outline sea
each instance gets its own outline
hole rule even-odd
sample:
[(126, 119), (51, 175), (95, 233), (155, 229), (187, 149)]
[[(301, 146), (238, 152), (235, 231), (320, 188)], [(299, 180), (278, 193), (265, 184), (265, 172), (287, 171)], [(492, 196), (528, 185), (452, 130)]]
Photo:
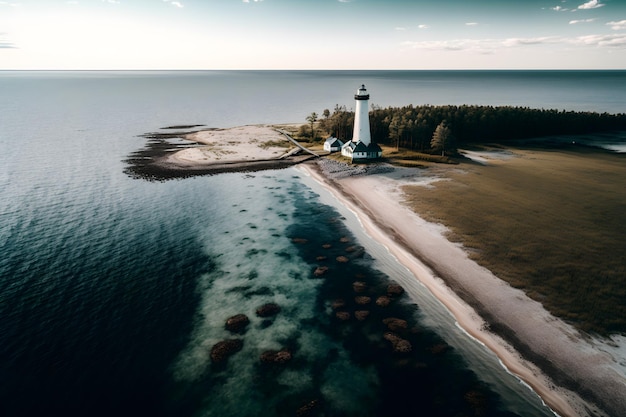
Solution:
[[(460, 104), (505, 105), (550, 109), (626, 113), (626, 71), (31, 71), (0, 71), (0, 415), (7, 416), (509, 416), (551, 416), (555, 415), (530, 388), (506, 371), (494, 355), (458, 327), (453, 317), (386, 249), (366, 234), (356, 216), (299, 168), (151, 181), (128, 175), (128, 157), (146, 145), (146, 132), (170, 132), (172, 126), (191, 125), (218, 128), (255, 124), (306, 123), (305, 116), (341, 105), (354, 108), (353, 94), (364, 83), (375, 106)], [(240, 348), (220, 363), (210, 358), (216, 344), (234, 339)], [(226, 319), (244, 313), (250, 322), (239, 334), (225, 329)], [(268, 303), (278, 304), (280, 312), (260, 318), (256, 310)], [(261, 359), (283, 351), (290, 359), (273, 362)], [(619, 151), (623, 136), (605, 141)], [(389, 292), (389, 284), (401, 284), (405, 293)], [(397, 353), (393, 348), (406, 342), (411, 352)], [(383, 295), (391, 302), (386, 308), (374, 303)], [(314, 273), (319, 266), (329, 266), (320, 277)]]

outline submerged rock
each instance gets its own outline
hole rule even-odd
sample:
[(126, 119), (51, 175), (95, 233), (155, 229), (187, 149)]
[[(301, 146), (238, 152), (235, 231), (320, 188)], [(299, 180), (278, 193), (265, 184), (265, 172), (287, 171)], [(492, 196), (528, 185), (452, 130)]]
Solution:
[(235, 333), (244, 333), (245, 329), (250, 322), (249, 318), (244, 314), (238, 314), (231, 317), (226, 320), (225, 327), (228, 331)]
[(345, 263), (349, 262), (349, 258), (348, 258), (344, 256), (338, 256), (336, 259), (336, 261), (341, 263)]
[(316, 268), (313, 274), (316, 277), (320, 277), (327, 273), (329, 269), (327, 266), (320, 266)]
[(345, 307), (346, 303), (345, 300), (341, 299), (335, 299), (331, 304), (331, 308), (334, 310)]
[(326, 249), (330, 249), (332, 246), (333, 245), (326, 243), (328, 244), (324, 244), (323, 243), (322, 248)]
[(404, 289), (398, 284), (392, 283), (393, 284), (389, 284), (387, 288), (387, 292), (390, 297), (403, 295), (402, 294), (404, 293)]
[(353, 289), (356, 293), (360, 293), (364, 292), (367, 288), (367, 284), (365, 282), (359, 281), (354, 281), (352, 285)]
[(410, 342), (391, 332), (386, 332), (383, 337), (387, 340), (392, 343), (393, 351), (396, 353), (408, 353), (412, 351), (412, 346)]
[(298, 244), (304, 244), (308, 243), (308, 240), (304, 238), (292, 238), (292, 242)]
[(388, 329), (394, 332), (400, 332), (406, 330), (408, 327), (408, 322), (405, 320), (393, 317), (389, 318), (383, 319), (383, 323), (387, 326)]
[(256, 311), (256, 315), (263, 318), (268, 317), (274, 316), (280, 312), (282, 308), (278, 305), (274, 303), (268, 303), (259, 307)]
[(360, 305), (366, 305), (370, 303), (371, 303), (371, 297), (365, 296), (358, 296), (356, 297), (355, 298), (355, 302)]
[(241, 350), (243, 346), (243, 341), (240, 339), (227, 339), (219, 342), (212, 347), (210, 354), (211, 359), (213, 363), (220, 363), (225, 361), (232, 355), (237, 352)]
[(376, 299), (376, 305), (380, 307), (386, 307), (391, 303), (391, 299), (387, 296), (381, 296)]
[(261, 362), (266, 363), (279, 364), (283, 364), (289, 362), (292, 358), (292, 354), (288, 350), (284, 349), (280, 351), (275, 351), (271, 350), (263, 352), (260, 358)]
[(342, 321), (346, 321), (350, 319), (351, 316), (349, 312), (343, 311), (339, 311), (335, 314), (338, 319)]
[(315, 415), (315, 414), (320, 405), (320, 401), (316, 399), (309, 402), (301, 407), (297, 409), (296, 414), (297, 417), (309, 417)]
[(364, 321), (370, 314), (370, 311), (364, 310), (359, 310), (354, 313), (356, 319), (360, 321)]

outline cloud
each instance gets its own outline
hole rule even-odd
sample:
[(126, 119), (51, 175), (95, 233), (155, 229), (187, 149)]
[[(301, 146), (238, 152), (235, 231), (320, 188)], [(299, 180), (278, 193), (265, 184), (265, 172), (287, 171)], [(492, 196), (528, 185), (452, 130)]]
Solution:
[(464, 24), (466, 25), (464, 26), (475, 26), (480, 25), (476, 22), (468, 22)]
[(450, 51), (454, 52), (461, 51), (470, 51), (482, 54), (490, 54), (495, 52), (497, 41), (485, 39), (484, 40), (470, 39), (456, 39), (454, 40), (432, 41), (413, 41), (415, 42), (408, 41), (403, 43), (403, 45), (416, 49)]
[(167, 0), (163, 0), (164, 2), (174, 6), (178, 8), (183, 8), (184, 6), (183, 4), (178, 1)]
[(418, 29), (424, 30), (429, 28), (431, 26), (424, 24), (420, 24), (419, 26), (418, 24)]
[(563, 39), (558, 37), (552, 36), (546, 37), (522, 38), (510, 38), (500, 41), (500, 45), (506, 47), (513, 47), (533, 45), (538, 45), (559, 43)]
[(565, 8), (561, 6), (556, 6), (549, 9), (559, 12), (564, 12), (570, 10), (567, 8)]
[(622, 20), (620, 21), (612, 21), (605, 24), (612, 27), (611, 28), (611, 29), (616, 30), (626, 30), (626, 20)]
[[(243, 0), (244, 3), (249, 3), (251, 2), (251, 0)], [(261, 2), (264, 0), (252, 0), (252, 3), (253, 2)]]
[(457, 39), (437, 41), (406, 41), (401, 45), (416, 49), (429, 50), (452, 51), (467, 51), (482, 54), (493, 54), (500, 50), (506, 49), (550, 45), (589, 47), (626, 48), (626, 33), (624, 34), (600, 35), (590, 35), (570, 38), (555, 36), (524, 38), (488, 39)]
[(8, 34), (4, 33), (0, 33), (0, 49), (17, 49), (17, 48), (13, 43), (8, 40), (6, 36)]
[(107, 3), (112, 4), (120, 4), (120, 1), (116, 0), (103, 0), (101, 1)]
[(19, 3), (11, 3), (4, 1), (0, 1), (0, 6), (4, 6), (17, 7), (21, 4)]
[(395, 27), (395, 30), (398, 31), (406, 31), (406, 28), (404, 27)]
[(610, 34), (608, 35), (593, 35), (581, 36), (572, 40), (571, 44), (572, 43), (576, 45), (583, 46), (609, 47), (614, 48), (626, 48), (626, 34)]
[(599, 3), (599, 1), (597, 0), (591, 0), (577, 7), (579, 8), (576, 9), (585, 10), (593, 9), (597, 8), (602, 7), (606, 4)]
[(572, 25), (582, 23), (588, 23), (592, 22), (596, 20), (595, 18), (590, 18), (592, 19), (573, 20), (569, 21), (569, 24)]

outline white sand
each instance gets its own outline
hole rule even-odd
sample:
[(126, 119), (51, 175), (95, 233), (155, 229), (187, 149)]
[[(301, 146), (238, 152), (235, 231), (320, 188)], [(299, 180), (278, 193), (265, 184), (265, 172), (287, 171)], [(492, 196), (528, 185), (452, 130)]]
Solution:
[[(277, 159), (286, 155), (293, 146), (284, 136), (272, 128), (267, 126), (253, 125), (224, 129), (201, 131), (187, 135), (186, 139), (205, 144), (205, 146), (180, 150), (168, 156), (167, 162), (183, 166), (200, 165), (216, 163), (227, 163), (257, 161)], [(276, 143), (285, 144), (277, 147)]]
[[(611, 355), (598, 349), (569, 325), (550, 315), (541, 304), (530, 299), (521, 291), (513, 288), (471, 260), (459, 245), (450, 242), (443, 236), (441, 227), (434, 227), (403, 205), (399, 186), (411, 179), (395, 178), (391, 175), (358, 176), (332, 180), (325, 178), (316, 170), (305, 165), (304, 169), (319, 182), (326, 185), (343, 203), (355, 212), (370, 236), (382, 243), (405, 266), (451, 311), (461, 327), (495, 353), (510, 372), (516, 375), (535, 390), (550, 407), (562, 416), (611, 415), (626, 415), (626, 378), (615, 370), (615, 361)], [(483, 311), (513, 331), (516, 337), (542, 358), (550, 360), (555, 367), (562, 370), (585, 390), (592, 392), (605, 406), (609, 404), (608, 414), (603, 413), (581, 399), (577, 393), (557, 386), (538, 367), (521, 357), (512, 346), (484, 327), (485, 323), (468, 304), (463, 301), (430, 270), (422, 261), (431, 266), (454, 287), (465, 292), (479, 304)]]

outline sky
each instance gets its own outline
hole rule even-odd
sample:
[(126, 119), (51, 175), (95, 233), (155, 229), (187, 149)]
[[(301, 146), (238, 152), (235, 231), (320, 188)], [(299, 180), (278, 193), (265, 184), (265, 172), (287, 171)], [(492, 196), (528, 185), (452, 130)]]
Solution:
[(224, 69), (626, 69), (626, 0), (0, 0), (0, 70), (43, 69), (57, 70)]

